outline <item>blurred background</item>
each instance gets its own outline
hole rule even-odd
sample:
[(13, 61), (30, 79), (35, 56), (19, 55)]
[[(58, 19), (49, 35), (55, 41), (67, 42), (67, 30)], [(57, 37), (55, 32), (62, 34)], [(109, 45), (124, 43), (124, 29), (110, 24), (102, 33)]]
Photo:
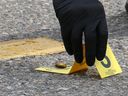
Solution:
[[(52, 0), (0, 0), (0, 31), (1, 37), (0, 35), (0, 40), (5, 40), (13, 38), (21, 38), (25, 37), (21, 35), (25, 34), (29, 35), (34, 33), (36, 36), (38, 32), (40, 36), (42, 31), (46, 31), (46, 30), (51, 32), (58, 30), (58, 32), (60, 27), (58, 21), (55, 16), (55, 14), (52, 3)], [(126, 10), (124, 8), (126, 1), (127, 0), (100, 0), (103, 4), (105, 8), (106, 12), (107, 18), (111, 18), (113, 16), (117, 16)], [(20, 37), (19, 35), (17, 36), (16, 34), (20, 34)], [(43, 33), (42, 34), (43, 36)]]

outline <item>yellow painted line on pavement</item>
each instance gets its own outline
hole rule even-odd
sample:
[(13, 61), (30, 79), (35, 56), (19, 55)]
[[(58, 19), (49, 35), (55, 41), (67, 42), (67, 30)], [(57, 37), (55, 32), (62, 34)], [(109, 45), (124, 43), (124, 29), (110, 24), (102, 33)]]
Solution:
[(54, 40), (53, 39), (43, 38), (40, 37), (40, 38), (29, 39), (15, 40), (0, 42), (0, 60), (3, 59), (8, 59), (20, 57), (35, 55), (45, 55), (50, 54), (57, 53), (65, 51), (64, 47), (62, 43)]

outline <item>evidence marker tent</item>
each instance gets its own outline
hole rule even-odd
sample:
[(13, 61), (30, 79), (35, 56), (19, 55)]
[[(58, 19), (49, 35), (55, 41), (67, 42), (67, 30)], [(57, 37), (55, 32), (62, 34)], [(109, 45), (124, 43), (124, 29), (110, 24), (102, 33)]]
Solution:
[(122, 73), (122, 70), (115, 57), (112, 51), (112, 50), (109, 45), (107, 45), (107, 49), (105, 58), (101, 61), (96, 60), (95, 64), (98, 71), (101, 77), (102, 78), (103, 78), (114, 75), (121, 73)]

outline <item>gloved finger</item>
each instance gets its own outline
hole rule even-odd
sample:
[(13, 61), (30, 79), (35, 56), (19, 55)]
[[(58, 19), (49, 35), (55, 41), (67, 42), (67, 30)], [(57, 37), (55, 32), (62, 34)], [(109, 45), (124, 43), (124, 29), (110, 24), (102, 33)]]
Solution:
[(97, 38), (97, 47), (96, 56), (98, 60), (101, 60), (105, 57), (107, 44), (108, 34), (108, 32), (107, 25), (105, 17), (104, 19), (102, 19), (99, 23), (97, 27), (97, 35), (98, 33)]
[(73, 52), (71, 40), (71, 30), (64, 30), (60, 33), (62, 33), (62, 37), (64, 45), (64, 46), (66, 50), (69, 55), (73, 55)]
[[(69, 12), (68, 14), (64, 14), (62, 19), (61, 17), (59, 18), (58, 18), (60, 25), (61, 29), (61, 33), (64, 45), (66, 50), (69, 55), (73, 55), (73, 51), (72, 47), (71, 36), (72, 31), (73, 21), (70, 16), (71, 16)], [(70, 17), (70, 18), (69, 19), (69, 17)], [(60, 18), (61, 18), (61, 19), (60, 20)]]
[(82, 26), (79, 24), (78, 23), (76, 27), (75, 25), (72, 31), (72, 37), (71, 38), (73, 51), (75, 60), (77, 63), (81, 63), (83, 60), (83, 51), (82, 38), (82, 32), (83, 34)]
[(85, 40), (85, 50), (86, 62), (88, 66), (93, 66), (95, 61), (96, 53), (96, 25), (98, 24), (89, 24), (91, 25), (87, 25), (87, 27), (86, 27), (84, 32)]

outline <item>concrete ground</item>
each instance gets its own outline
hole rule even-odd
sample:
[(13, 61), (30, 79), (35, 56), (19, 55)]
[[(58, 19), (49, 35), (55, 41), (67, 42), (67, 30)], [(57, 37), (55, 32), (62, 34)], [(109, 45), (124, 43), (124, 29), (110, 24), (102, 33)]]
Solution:
[[(118, 75), (103, 79), (100, 79), (99, 75), (94, 67), (90, 68), (87, 72), (81, 73), (77, 73), (70, 75), (64, 75), (48, 73), (34, 71), (34, 68), (44, 65), (45, 66), (54, 66), (56, 61), (61, 60), (67, 63), (71, 62), (73, 59), (73, 57), (68, 56), (66, 52), (62, 53), (44, 56), (31, 56), (6, 60), (0, 60), (0, 96), (128, 96), (128, 39), (128, 15), (125, 11), (124, 7), (126, 0), (101, 0), (105, 7), (107, 18), (109, 30), (109, 42), (119, 63), (123, 69), (123, 73)], [(42, 36), (46, 36), (61, 41), (59, 25), (54, 13), (52, 5), (52, 0), (1, 0), (0, 3), (0, 40), (2, 41), (14, 39), (33, 38)]]

